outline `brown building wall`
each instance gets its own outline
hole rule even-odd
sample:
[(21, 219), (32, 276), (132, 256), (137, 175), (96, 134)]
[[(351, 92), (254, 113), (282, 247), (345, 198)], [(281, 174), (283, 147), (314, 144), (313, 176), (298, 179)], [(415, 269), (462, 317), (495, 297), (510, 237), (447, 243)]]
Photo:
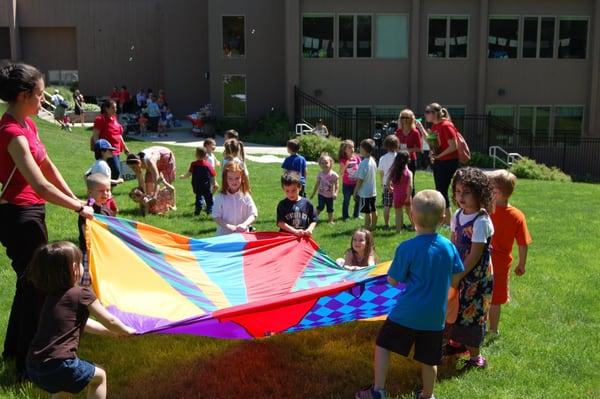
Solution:
[(50, 27), (40, 28), (20, 27), (21, 46), (22, 50), (21, 55), (29, 63), (34, 65), (44, 73), (47, 74), (48, 70), (77, 70), (77, 49), (76, 32), (74, 27)]
[(0, 60), (6, 59), (10, 59), (11, 57), (10, 36), (9, 29), (6, 27), (0, 27)]
[[(208, 13), (210, 23), (209, 28), (210, 88), (211, 101), (217, 115), (223, 115), (223, 88), (222, 79), (224, 74), (242, 74), (246, 76), (247, 117), (256, 118), (262, 116), (272, 108), (285, 113), (285, 21), (284, 14), (285, 2), (278, 0), (255, 0), (251, 2), (243, 0), (233, 0), (229, 1), (209, 0)], [(245, 15), (245, 58), (224, 58), (222, 51), (222, 15)]]

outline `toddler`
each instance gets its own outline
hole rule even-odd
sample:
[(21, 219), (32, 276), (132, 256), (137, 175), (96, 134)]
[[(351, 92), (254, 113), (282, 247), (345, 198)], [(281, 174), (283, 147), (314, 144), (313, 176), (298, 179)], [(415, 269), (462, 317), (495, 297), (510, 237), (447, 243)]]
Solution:
[(213, 168), (216, 170), (216, 168), (221, 166), (221, 164), (214, 154), (216, 149), (216, 142), (215, 140), (211, 138), (206, 138), (203, 143), (203, 147), (205, 148), (207, 154), (207, 158)]
[(348, 270), (354, 271), (362, 269), (365, 267), (375, 265), (375, 247), (372, 233), (368, 230), (360, 228), (354, 232), (351, 239), (351, 246), (346, 252), (344, 258), (338, 260), (338, 264)]
[(245, 176), (249, 177), (248, 170), (242, 157), (241, 156), (241, 146), (240, 142), (236, 139), (227, 139), (224, 144), (224, 159), (222, 164), (223, 170), (229, 162), (234, 162), (240, 164), (244, 170)]
[(338, 188), (338, 181), (339, 177), (337, 173), (332, 170), (333, 160), (329, 154), (325, 153), (320, 156), (319, 165), (321, 167), (321, 171), (317, 176), (317, 180), (312, 194), (310, 198), (313, 199), (316, 192), (318, 191), (318, 200), (317, 215), (327, 207), (328, 219), (328, 223), (333, 224), (334, 222), (334, 210), (333, 201), (337, 198)]

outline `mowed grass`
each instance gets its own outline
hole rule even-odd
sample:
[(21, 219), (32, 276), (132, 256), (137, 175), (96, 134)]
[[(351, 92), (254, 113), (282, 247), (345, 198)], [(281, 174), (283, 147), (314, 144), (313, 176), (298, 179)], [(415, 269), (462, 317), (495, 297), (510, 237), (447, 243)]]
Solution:
[[(598, 260), (600, 221), (600, 185), (527, 181), (519, 181), (512, 203), (525, 212), (535, 243), (531, 246), (526, 276), (512, 279), (512, 302), (502, 309), (501, 338), (482, 350), (489, 360), (488, 370), (460, 373), (452, 363), (440, 368), (436, 396), (440, 398), (535, 398), (600, 397), (600, 268)], [(81, 343), (80, 356), (104, 366), (108, 373), (110, 398), (351, 398), (356, 389), (372, 382), (373, 346), (380, 322), (363, 321), (251, 341), (230, 341), (184, 335), (153, 335), (114, 340), (85, 334)], [(139, 220), (169, 230), (196, 237), (212, 236), (216, 226), (207, 216), (193, 217), (193, 197), (189, 180), (177, 180), (178, 210), (165, 216), (140, 217), (127, 195), (134, 181), (117, 187), (114, 194), (121, 210), (120, 216)], [(38, 122), (40, 133), (51, 157), (78, 196), (85, 197), (82, 174), (94, 160), (89, 149), (89, 132), (76, 128), (73, 133), (66, 133), (45, 122)], [(249, 166), (253, 195), (259, 210), (258, 231), (275, 230), (276, 203), (283, 197), (279, 186), (280, 166), (276, 164), (257, 164), (250, 162)], [(363, 221), (355, 220), (332, 225), (322, 224), (315, 230), (315, 240), (333, 258), (341, 256), (349, 244), (351, 234)], [(419, 368), (409, 359), (393, 356), (387, 387), (394, 397), (408, 398), (412, 390), (420, 386)], [(46, 208), (50, 240), (77, 240), (77, 218), (73, 212), (50, 205)], [(3, 339), (14, 288), (15, 277), (3, 248), (0, 253), (0, 334)], [(44, 393), (30, 384), (15, 384), (10, 365), (0, 363), (0, 398), (46, 397)], [(397, 234), (379, 229), (375, 232), (378, 260), (390, 260), (399, 242), (412, 237), (412, 233)], [(183, 173), (193, 158), (193, 149), (174, 146), (179, 172)], [(417, 172), (417, 189), (433, 187), (431, 175), (425, 172)], [(314, 166), (309, 169), (309, 190), (318, 171)], [(141, 150), (146, 143), (130, 142), (131, 150)], [(341, 216), (341, 199), (335, 203), (337, 217)]]

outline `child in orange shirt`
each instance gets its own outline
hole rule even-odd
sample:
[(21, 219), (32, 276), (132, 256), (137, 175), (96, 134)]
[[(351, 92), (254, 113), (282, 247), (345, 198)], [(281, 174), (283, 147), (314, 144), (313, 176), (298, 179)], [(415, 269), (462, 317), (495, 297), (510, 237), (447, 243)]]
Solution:
[(515, 175), (505, 170), (491, 172), (490, 177), (494, 186), (495, 202), (495, 210), (491, 217), (495, 230), (492, 240), (492, 260), (494, 275), (492, 300), (489, 315), (489, 336), (494, 339), (498, 334), (498, 326), (500, 318), (500, 306), (507, 303), (510, 299), (509, 288), (509, 272), (513, 262), (512, 254), (513, 244), (516, 239), (518, 247), (518, 263), (514, 273), (518, 276), (522, 276), (525, 272), (525, 266), (527, 258), (528, 248), (532, 241), (531, 237), (528, 231), (524, 214), (516, 208), (510, 205), (508, 201), (514, 190), (516, 179)]

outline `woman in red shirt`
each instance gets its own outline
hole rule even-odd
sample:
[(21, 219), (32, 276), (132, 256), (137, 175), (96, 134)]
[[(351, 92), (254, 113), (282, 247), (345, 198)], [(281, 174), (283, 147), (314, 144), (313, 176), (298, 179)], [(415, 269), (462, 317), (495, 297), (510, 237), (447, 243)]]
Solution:
[(95, 118), (91, 146), (92, 148), (98, 139), (105, 139), (115, 148), (112, 158), (106, 159), (111, 171), (111, 180), (118, 180), (121, 174), (120, 165), (120, 154), (123, 150), (127, 154), (129, 154), (129, 150), (122, 136), (123, 128), (118, 121), (116, 115), (117, 106), (115, 101), (111, 100), (106, 100), (101, 106), (101, 114)]
[(451, 218), (450, 203), (448, 196), (448, 190), (453, 176), (459, 166), (457, 146), (457, 130), (451, 121), (450, 116), (447, 110), (437, 103), (431, 103), (426, 108), (425, 112), (426, 120), (434, 125), (430, 128), (431, 132), (437, 134), (437, 139), (439, 148), (436, 154), (431, 155), (434, 180), (436, 190), (443, 195), (446, 202), (446, 213), (445, 225), (449, 227)]
[(414, 113), (409, 109), (405, 109), (400, 112), (398, 127), (399, 127), (396, 131), (396, 135), (399, 141), (401, 150), (406, 150), (409, 154), (409, 158), (408, 169), (413, 173), (413, 183), (412, 196), (415, 196), (415, 189), (414, 180), (416, 172), (416, 167), (417, 153), (422, 153), (422, 140), (421, 133), (417, 127), (417, 122)]
[(30, 116), (38, 113), (41, 107), (44, 89), (43, 75), (34, 67), (21, 63), (0, 65), (0, 99), (8, 103), (8, 108), (0, 120), (0, 180), (2, 187), (0, 194), (0, 241), (5, 248), (17, 277), (15, 294), (8, 323), (3, 352), (3, 359), (16, 359), (17, 374), (21, 377), (25, 369), (25, 359), (29, 345), (36, 331), (41, 306), (40, 295), (25, 276), (25, 270), (35, 249), (39, 246), (46, 243), (48, 239), (45, 221), (45, 201), (73, 210), (81, 216), (88, 218), (93, 218), (94, 209), (86, 205), (75, 196), (46, 152), (45, 147), (39, 138), (36, 126)]

